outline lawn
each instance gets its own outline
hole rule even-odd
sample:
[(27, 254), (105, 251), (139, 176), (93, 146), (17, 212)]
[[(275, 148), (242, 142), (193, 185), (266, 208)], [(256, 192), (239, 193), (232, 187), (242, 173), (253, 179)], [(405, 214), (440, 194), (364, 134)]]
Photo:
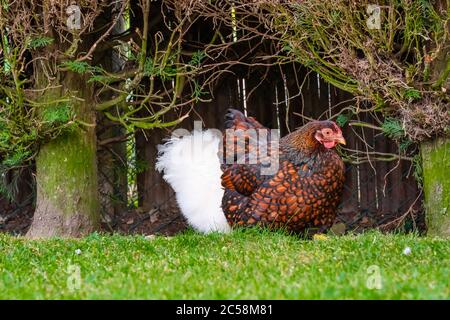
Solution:
[(383, 235), (374, 231), (363, 235), (335, 236), (322, 240), (303, 240), (294, 236), (257, 230), (246, 230), (226, 235), (212, 234), (207, 236), (189, 232), (171, 238), (159, 237), (148, 239), (138, 236), (111, 236), (95, 234), (81, 240), (56, 239), (39, 241), (0, 235), (0, 299), (216, 299), (415, 299), (449, 299), (450, 244), (448, 240), (407, 235)]

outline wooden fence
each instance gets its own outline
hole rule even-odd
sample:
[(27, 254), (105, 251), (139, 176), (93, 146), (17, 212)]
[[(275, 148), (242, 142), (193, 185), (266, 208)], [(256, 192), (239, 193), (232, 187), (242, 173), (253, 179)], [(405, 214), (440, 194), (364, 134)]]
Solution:
[[(205, 128), (214, 128), (223, 129), (223, 116), (229, 107), (239, 109), (254, 117), (267, 127), (280, 129), (282, 136), (313, 119), (328, 119), (353, 103), (351, 95), (327, 84), (315, 73), (309, 72), (299, 65), (290, 65), (280, 70), (271, 70), (266, 78), (262, 80), (260, 70), (246, 70), (241, 76), (230, 76), (222, 80), (215, 90), (211, 102), (197, 105), (189, 118), (178, 127), (192, 129), (193, 121), (201, 119)], [(357, 230), (381, 225), (388, 229), (397, 227), (406, 220), (415, 223), (422, 214), (421, 201), (421, 193), (412, 173), (413, 169), (411, 161), (404, 160), (359, 162), (359, 157), (354, 157), (356, 164), (346, 162), (346, 183), (342, 202), (340, 206), (338, 220), (345, 224), (347, 230)], [(164, 215), (179, 215), (173, 192), (154, 169), (157, 152), (157, 145), (170, 135), (170, 130), (155, 130), (144, 134), (140, 133), (136, 136), (138, 156), (149, 163), (148, 169), (139, 175), (138, 191), (140, 196), (140, 204), (147, 210), (157, 210)], [(398, 154), (398, 149), (395, 143), (375, 129), (346, 125), (343, 130), (347, 143), (347, 148), (360, 151), (361, 161), (366, 154)], [(355, 118), (370, 124), (375, 124), (374, 114), (362, 113)], [(178, 115), (172, 113), (170, 120)]]
[[(239, 109), (259, 120), (262, 124), (270, 128), (278, 128), (283, 136), (311, 119), (326, 119), (335, 115), (354, 102), (349, 94), (329, 85), (316, 74), (297, 64), (292, 63), (280, 66), (262, 66), (244, 67), (236, 65), (227, 76), (221, 78), (211, 93), (211, 102), (196, 105), (188, 118), (178, 126), (191, 129), (195, 120), (203, 120), (204, 127), (223, 129), (223, 116), (229, 107)], [(413, 170), (411, 161), (380, 161), (360, 162), (364, 154), (373, 153), (381, 154), (398, 154), (397, 146), (377, 130), (365, 127), (350, 127), (346, 125), (343, 130), (350, 149), (361, 151), (360, 157), (355, 156), (356, 164), (347, 163), (346, 184), (338, 220), (344, 223), (348, 229), (357, 229), (388, 224), (387, 229), (397, 227), (407, 217), (423, 218), (421, 193), (412, 174)], [(138, 175), (137, 182), (140, 210), (148, 217), (156, 213), (169, 222), (176, 220), (179, 215), (173, 192), (154, 169), (157, 152), (157, 145), (170, 135), (171, 129), (158, 129), (135, 134), (137, 159), (148, 163), (147, 169)], [(254, 55), (268, 56), (277, 54), (276, 45), (272, 42), (252, 36), (248, 43), (237, 43), (231, 52), (234, 57), (246, 57), (246, 65), (251, 65)], [(196, 48), (201, 48), (202, 43), (207, 44), (213, 36), (216, 26), (209, 20), (199, 20), (191, 29), (187, 37), (187, 42), (192, 40)], [(160, 13), (161, 1), (153, 1), (152, 6), (152, 22), (149, 33), (162, 32), (168, 38), (166, 20), (170, 19), (171, 12), (166, 12), (164, 16)], [(142, 17), (139, 9), (132, 6), (134, 17), (131, 21), (132, 29), (142, 29)], [(355, 118), (368, 123), (376, 124), (375, 114), (359, 113)], [(117, 185), (105, 186), (101, 179), (100, 191), (117, 190)], [(99, 152), (99, 166), (106, 170), (106, 161)], [(166, 115), (166, 121), (175, 119), (178, 115), (174, 112)], [(109, 179), (115, 174), (111, 171), (104, 175)], [(0, 210), (7, 201), (0, 198)], [(115, 212), (122, 206), (115, 206), (111, 210)], [(223, 34), (229, 34), (231, 30), (223, 30)], [(127, 188), (120, 183), (121, 189)], [(408, 219), (415, 223), (416, 219)], [(115, 162), (127, 162), (123, 160)]]

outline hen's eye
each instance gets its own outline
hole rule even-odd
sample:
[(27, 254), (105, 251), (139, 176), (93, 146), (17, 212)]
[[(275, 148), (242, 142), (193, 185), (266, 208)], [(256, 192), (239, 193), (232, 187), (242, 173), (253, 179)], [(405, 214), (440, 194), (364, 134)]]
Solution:
[(330, 135), (331, 134), (331, 130), (327, 129), (323, 131), (325, 135)]

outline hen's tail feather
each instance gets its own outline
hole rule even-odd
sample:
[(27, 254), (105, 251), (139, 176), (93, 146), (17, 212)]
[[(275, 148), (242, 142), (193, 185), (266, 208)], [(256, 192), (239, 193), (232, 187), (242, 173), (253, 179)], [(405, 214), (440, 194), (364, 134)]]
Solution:
[[(265, 148), (265, 153), (270, 152), (267, 148), (270, 147), (270, 131), (255, 119), (252, 117), (245, 116), (241, 111), (234, 109), (228, 109), (225, 118), (225, 131), (226, 133), (223, 138), (222, 149), (223, 162), (222, 169), (225, 170), (229, 167), (229, 164), (242, 163), (248, 163), (250, 156), (254, 157), (258, 155), (257, 159), (262, 159), (265, 154), (260, 154), (260, 148)], [(231, 129), (231, 133), (227, 131)]]
[(158, 146), (158, 157), (155, 169), (163, 173), (163, 177), (172, 187), (176, 194), (176, 199), (182, 213), (186, 218), (189, 224), (197, 230), (205, 233), (215, 231), (228, 232), (230, 229), (221, 206), (222, 199), (224, 191), (221, 187), (221, 174), (220, 163), (218, 154), (220, 139), (211, 129), (206, 131), (195, 131), (191, 134), (181, 137), (172, 137), (163, 145)]
[(236, 130), (241, 129), (241, 130), (256, 129), (261, 129), (266, 128), (257, 121), (257, 120), (252, 117), (246, 117), (241, 111), (234, 109), (229, 108), (225, 116), (225, 129), (232, 129)]

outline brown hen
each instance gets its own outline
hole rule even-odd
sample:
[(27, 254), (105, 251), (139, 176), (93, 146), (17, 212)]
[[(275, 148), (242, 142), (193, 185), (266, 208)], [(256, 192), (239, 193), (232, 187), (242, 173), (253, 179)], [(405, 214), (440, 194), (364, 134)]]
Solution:
[[(224, 190), (222, 201), (222, 208), (228, 222), (231, 226), (249, 226), (258, 225), (273, 228), (283, 228), (293, 232), (302, 232), (309, 230), (322, 232), (331, 226), (336, 216), (336, 210), (341, 198), (344, 181), (344, 163), (334, 149), (337, 144), (346, 144), (340, 129), (333, 121), (313, 121), (279, 140), (279, 151), (278, 170), (272, 174), (266, 175), (261, 174), (262, 167), (266, 165), (263, 160), (258, 160), (256, 164), (249, 164), (248, 154), (260, 151), (251, 146), (250, 141), (255, 137), (248, 134), (244, 152), (246, 163), (222, 164), (223, 173), (221, 179)], [(227, 112), (225, 124), (226, 129), (239, 130), (244, 130), (244, 134), (250, 129), (259, 132), (265, 128), (253, 118), (244, 116), (241, 112), (231, 109)], [(230, 159), (230, 152), (235, 152), (232, 156), (235, 161), (238, 157), (239, 148), (235, 142), (235, 148), (229, 148), (231, 139), (235, 139), (230, 134), (224, 137), (224, 158)], [(270, 134), (266, 143), (270, 146)]]

